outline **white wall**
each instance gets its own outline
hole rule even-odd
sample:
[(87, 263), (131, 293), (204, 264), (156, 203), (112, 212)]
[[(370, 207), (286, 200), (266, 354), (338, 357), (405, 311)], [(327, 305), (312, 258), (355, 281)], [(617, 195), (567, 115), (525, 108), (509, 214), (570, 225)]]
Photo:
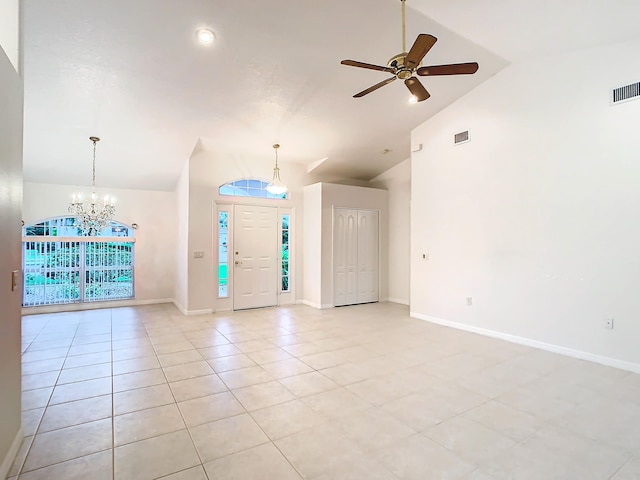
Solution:
[(0, 47), (5, 53), (16, 72), (20, 71), (19, 49), (20, 41), (19, 32), (20, 18), (20, 13), (19, 0), (0, 0)]
[[(640, 41), (513, 64), (413, 131), (412, 144), (424, 143), (423, 150), (412, 155), (411, 310), (415, 316), (455, 322), (458, 326), (506, 334), (558, 346), (590, 358), (640, 370), (640, 307), (635, 294), (640, 281), (640, 264), (637, 251), (640, 240), (639, 206), (640, 138), (637, 132), (640, 100), (609, 107), (609, 89), (640, 80), (640, 64), (635, 61)], [(453, 134), (469, 128), (472, 141), (452, 147)], [(615, 317), (615, 330), (605, 330), (602, 319)], [(418, 255), (428, 251), (431, 260), (424, 262)], [(473, 297), (473, 306), (465, 306), (465, 297)]]
[[(0, 478), (5, 478), (22, 439), (20, 414), (21, 408), (21, 305), (22, 289), (19, 275), (17, 288), (12, 290), (12, 271), (21, 272), (21, 250), (20, 225), (22, 194), (22, 153), (23, 97), (22, 82), (8, 58), (0, 47), (0, 304)], [(0, 21), (0, 32), (4, 26), (6, 18)], [(3, 47), (5, 39), (0, 38)], [(0, 20), (3, 13), (0, 9)]]
[(182, 311), (186, 311), (186, 307), (188, 303), (188, 254), (189, 224), (189, 162), (187, 161), (182, 171), (175, 190), (176, 200), (177, 219), (176, 226), (176, 257), (174, 294), (174, 298), (177, 304)]
[[(135, 250), (135, 300), (143, 302), (173, 299), (176, 270), (177, 215), (176, 192), (97, 188), (98, 196), (112, 193), (117, 199), (115, 220), (130, 225), (135, 222), (140, 226), (135, 232), (136, 241)], [(91, 186), (85, 187), (24, 182), (23, 220), (28, 225), (47, 218), (66, 215), (71, 193), (82, 191), (90, 194)]]
[(409, 158), (378, 176), (371, 181), (371, 186), (378, 188), (385, 188), (388, 192), (388, 288), (388, 301), (409, 305), (410, 283), (410, 227), (411, 195), (411, 159)]
[[(190, 313), (204, 311), (232, 309), (232, 299), (217, 299), (216, 269), (214, 265), (217, 260), (213, 237), (215, 226), (213, 222), (217, 203), (231, 204), (238, 203), (269, 205), (293, 208), (292, 216), (295, 241), (293, 265), (296, 297), (293, 302), (302, 295), (302, 190), (306, 177), (306, 171), (303, 165), (293, 163), (279, 162), (281, 179), (289, 187), (289, 200), (272, 200), (219, 196), (218, 191), (219, 186), (233, 180), (254, 178), (270, 181), (273, 171), (273, 152), (266, 151), (264, 158), (248, 158), (213, 152), (209, 150), (198, 150), (189, 161), (189, 228), (188, 251), (188, 303), (185, 307)], [(193, 251), (205, 251), (204, 258), (193, 258)]]
[(303, 240), (304, 248), (303, 271), (303, 299), (304, 303), (319, 309), (322, 304), (321, 274), (322, 258), (322, 184), (318, 183), (304, 187), (304, 206), (305, 212), (303, 224)]

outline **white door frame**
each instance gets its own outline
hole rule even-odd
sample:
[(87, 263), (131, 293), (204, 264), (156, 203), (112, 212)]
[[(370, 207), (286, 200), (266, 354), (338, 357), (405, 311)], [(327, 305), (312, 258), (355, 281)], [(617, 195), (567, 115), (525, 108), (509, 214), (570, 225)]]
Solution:
[[(233, 262), (234, 242), (234, 227), (235, 223), (234, 212), (235, 205), (251, 205), (260, 206), (260, 202), (255, 202), (255, 198), (253, 202), (215, 202), (213, 225), (214, 273), (214, 293), (217, 298), (217, 311), (233, 311), (233, 289), (235, 282)], [(286, 207), (272, 204), (266, 205), (261, 206), (272, 206), (277, 207), (278, 211), (277, 217), (278, 221), (277, 227), (278, 231), (278, 253), (281, 249), (282, 215), (289, 215), (289, 291), (281, 292), (281, 259), (279, 255), (278, 268), (278, 305), (292, 304), (296, 302), (297, 264), (296, 245), (296, 236), (295, 207)], [(228, 297), (218, 297), (218, 267), (219, 263), (218, 240), (218, 214), (223, 211), (228, 212), (228, 260), (229, 264), (228, 273)]]

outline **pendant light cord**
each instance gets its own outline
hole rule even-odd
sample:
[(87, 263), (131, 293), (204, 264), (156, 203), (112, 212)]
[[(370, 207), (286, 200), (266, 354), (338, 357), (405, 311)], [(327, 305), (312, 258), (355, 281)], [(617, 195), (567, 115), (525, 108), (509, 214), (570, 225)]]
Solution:
[(274, 144), (273, 147), (275, 151), (275, 168), (278, 168), (278, 149), (280, 145), (278, 144)]

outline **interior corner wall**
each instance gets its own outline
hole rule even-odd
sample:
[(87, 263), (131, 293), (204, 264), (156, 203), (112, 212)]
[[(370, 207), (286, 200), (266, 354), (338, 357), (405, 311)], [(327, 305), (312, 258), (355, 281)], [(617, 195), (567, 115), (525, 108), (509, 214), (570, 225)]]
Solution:
[[(136, 240), (134, 257), (135, 267), (134, 275), (135, 289), (135, 301), (143, 302), (168, 301), (174, 298), (177, 235), (176, 230), (177, 212), (175, 192), (124, 189), (106, 188), (96, 188), (98, 196), (110, 194), (117, 198), (115, 220), (130, 225), (135, 222), (140, 226), (134, 233)], [(67, 211), (71, 193), (81, 191), (90, 191), (90, 187), (24, 182), (23, 220), (28, 225), (47, 218), (69, 215)]]
[(322, 304), (321, 291), (322, 239), (322, 183), (317, 183), (304, 187), (304, 204), (305, 212), (303, 224), (303, 241), (304, 245), (303, 274), (303, 303), (320, 309)]
[[(213, 221), (217, 203), (230, 204), (237, 203), (289, 207), (293, 209), (292, 225), (295, 231), (294, 274), (296, 300), (302, 296), (302, 225), (303, 212), (302, 189), (306, 180), (306, 170), (304, 166), (294, 163), (280, 162), (280, 170), (282, 181), (289, 187), (289, 199), (282, 200), (253, 199), (249, 197), (239, 197), (219, 196), (218, 191), (219, 186), (231, 181), (250, 178), (270, 181), (273, 170), (271, 157), (257, 159), (247, 158), (229, 153), (217, 152), (201, 149), (189, 159), (189, 214), (188, 237), (188, 313), (232, 309), (230, 299), (217, 299), (216, 272), (217, 253), (214, 249), (214, 234), (216, 227)], [(204, 258), (193, 258), (193, 251), (204, 251)]]
[[(1, 250), (0, 255), (0, 410), (1, 414), (0, 443), (0, 478), (4, 478), (8, 472), (21, 441), (21, 312), (22, 290), (20, 282), (21, 262), (21, 245), (20, 226), (22, 195), (23, 109), (23, 92), (22, 81), (3, 49), (5, 44), (0, 44), (0, 241)], [(12, 289), (12, 274), (16, 271), (18, 284), (16, 289)], [(3, 27), (6, 19), (0, 21)]]
[[(443, 321), (464, 328), (508, 337), (625, 368), (640, 371), (640, 307), (635, 294), (640, 278), (638, 207), (640, 203), (640, 175), (638, 123), (640, 100), (609, 106), (610, 89), (640, 81), (640, 66), (635, 61), (640, 43), (636, 41), (513, 64), (413, 131), (412, 144), (423, 143), (422, 151), (412, 154), (411, 311), (414, 316)], [(471, 142), (453, 146), (453, 134), (469, 129)], [(615, 318), (614, 330), (604, 329), (604, 318)], [(420, 251), (430, 254), (427, 262), (417, 258)], [(472, 297), (472, 305), (466, 305), (466, 297)]]
[(4, 51), (6, 55), (16, 72), (20, 72), (20, 47), (20, 0), (2, 0), (0, 3), (0, 46)]
[(411, 159), (409, 158), (371, 180), (371, 186), (388, 190), (388, 300), (392, 302), (409, 305), (410, 292), (410, 229), (411, 195)]
[(184, 166), (179, 179), (177, 183), (175, 192), (176, 200), (177, 220), (176, 257), (174, 295), (175, 302), (183, 312), (188, 311), (188, 249), (189, 227), (189, 162), (187, 161)]

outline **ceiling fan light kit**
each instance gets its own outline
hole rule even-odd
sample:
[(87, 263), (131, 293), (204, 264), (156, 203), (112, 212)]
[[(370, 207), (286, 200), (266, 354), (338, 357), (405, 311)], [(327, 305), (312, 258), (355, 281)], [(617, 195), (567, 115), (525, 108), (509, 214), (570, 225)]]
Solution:
[(422, 76), (435, 76), (450, 75), (473, 74), (478, 70), (478, 64), (473, 62), (420, 67), (423, 59), (438, 40), (435, 36), (428, 34), (419, 34), (409, 51), (406, 50), (406, 25), (405, 0), (400, 0), (402, 7), (402, 53), (395, 55), (388, 61), (386, 67), (352, 60), (344, 60), (340, 63), (344, 65), (390, 73), (392, 76), (354, 95), (354, 98), (360, 98), (398, 79), (403, 80), (415, 101), (410, 98), (409, 103), (421, 102), (429, 98), (430, 94), (415, 75)]

